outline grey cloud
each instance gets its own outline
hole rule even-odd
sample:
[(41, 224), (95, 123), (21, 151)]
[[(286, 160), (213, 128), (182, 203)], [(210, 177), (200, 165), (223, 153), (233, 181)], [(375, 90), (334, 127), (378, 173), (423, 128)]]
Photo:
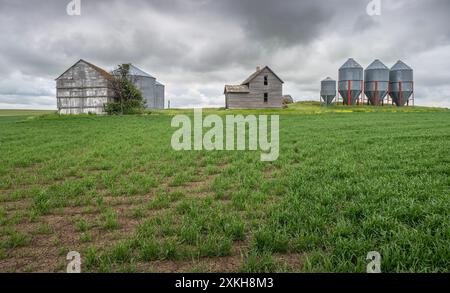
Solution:
[(375, 17), (367, 17), (367, 15), (361, 15), (356, 19), (353, 29), (355, 33), (363, 32), (369, 30), (375, 26), (379, 23), (376, 19)]
[(304, 1), (288, 0), (275, 2), (270, 0), (245, 0), (243, 1), (219, 1), (219, 11), (225, 11), (227, 15), (230, 15), (230, 19), (239, 21), (242, 25), (250, 39), (254, 41), (266, 43), (274, 43), (274, 45), (283, 46), (308, 42), (316, 37), (320, 31), (323, 25), (328, 19), (328, 14), (330, 11), (324, 1), (318, 1), (308, 0)]
[[(336, 78), (338, 67), (349, 57), (354, 57), (365, 67), (376, 58), (381, 58), (389, 67), (398, 59), (403, 59), (416, 69), (419, 101), (445, 104), (449, 100), (450, 88), (446, 81), (450, 80), (448, 47), (450, 43), (449, 19), (450, 0), (383, 0), (382, 16), (370, 17), (364, 11), (369, 0), (285, 0), (280, 1), (258, 0), (132, 0), (128, 1), (82, 0), (82, 15), (78, 17), (66, 16), (65, 7), (69, 0), (0, 0), (0, 106), (17, 98), (17, 105), (43, 105), (52, 100), (54, 91), (54, 79), (81, 57), (107, 69), (121, 62), (133, 62), (165, 83), (173, 106), (218, 105), (223, 104), (223, 85), (241, 81), (254, 70), (255, 65), (269, 65), (286, 81), (286, 90), (297, 99), (315, 98), (320, 80), (329, 75)], [(42, 96), (48, 97), (44, 104)]]

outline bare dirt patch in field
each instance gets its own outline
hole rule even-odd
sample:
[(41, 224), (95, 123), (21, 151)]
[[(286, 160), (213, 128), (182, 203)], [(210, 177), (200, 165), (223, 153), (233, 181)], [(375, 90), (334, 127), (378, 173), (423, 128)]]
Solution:
[(286, 254), (275, 254), (274, 257), (277, 262), (286, 265), (288, 270), (295, 272), (301, 272), (303, 269), (305, 256), (303, 254), (293, 253), (290, 253)]
[(138, 263), (136, 267), (137, 267), (138, 271), (150, 272), (169, 273), (188, 273), (193, 272), (230, 273), (238, 271), (242, 264), (243, 260), (242, 256), (224, 256), (226, 257), (202, 258), (198, 260), (188, 261), (153, 261), (145, 263)]
[[(0, 260), (0, 272), (64, 272), (67, 264), (66, 256), (69, 251), (75, 251), (82, 252), (89, 247), (96, 247), (105, 250), (113, 247), (120, 242), (132, 238), (141, 223), (155, 217), (163, 217), (172, 213), (178, 203), (178, 199), (173, 201), (167, 206), (148, 208), (150, 204), (165, 192), (169, 196), (174, 193), (181, 192), (187, 199), (200, 200), (215, 197), (210, 186), (221, 173), (206, 175), (203, 169), (199, 174), (199, 179), (184, 183), (180, 186), (168, 186), (173, 177), (168, 177), (157, 187), (145, 194), (112, 196), (107, 189), (100, 190), (98, 196), (91, 197), (80, 203), (71, 200), (65, 203), (64, 207), (52, 209), (49, 214), (38, 216), (32, 219), (25, 218), (21, 221), (11, 226), (16, 230), (29, 236), (30, 241), (26, 245), (5, 250), (4, 258)], [(180, 272), (205, 271), (212, 272), (236, 272), (242, 265), (245, 252), (248, 247), (248, 243), (244, 241), (235, 241), (233, 245), (231, 255), (223, 257), (205, 257), (189, 261), (179, 261), (163, 260), (147, 262), (136, 262), (137, 271)], [(0, 207), (4, 208), (8, 214), (25, 210), (33, 210), (33, 201), (30, 197), (17, 200), (0, 203)], [(115, 228), (109, 229), (104, 227), (104, 211), (110, 211), (114, 213), (117, 222)], [(52, 184), (63, 184), (69, 181), (75, 181), (81, 178), (73, 176), (64, 179), (52, 182)], [(221, 171), (225, 168), (228, 164), (222, 164)], [(177, 218), (172, 225), (177, 225)]]

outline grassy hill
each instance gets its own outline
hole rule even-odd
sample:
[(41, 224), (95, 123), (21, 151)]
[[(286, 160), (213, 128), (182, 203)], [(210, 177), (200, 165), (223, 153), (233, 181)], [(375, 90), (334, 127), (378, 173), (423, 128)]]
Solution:
[[(191, 113), (187, 110), (152, 111), (150, 115), (103, 117), (94, 116), (62, 117), (57, 115), (0, 117), (0, 271), (65, 271), (67, 252), (74, 250), (81, 252), (84, 271), (174, 272), (237, 271), (365, 272), (367, 252), (380, 251), (382, 272), (448, 272), (450, 268), (450, 223), (447, 218), (450, 207), (450, 114), (447, 109), (415, 108), (331, 107), (327, 108), (314, 103), (297, 103), (287, 109), (263, 111), (280, 115), (280, 158), (272, 163), (260, 162), (260, 152), (208, 151), (173, 151), (170, 142), (174, 129), (169, 126), (174, 113)], [(210, 109), (204, 112), (224, 114), (261, 112)]]
[[(291, 104), (286, 109), (248, 110), (228, 110), (216, 108), (204, 109), (202, 110), (206, 113), (215, 114), (227, 114), (231, 113), (240, 114), (278, 114), (282, 115), (299, 114), (313, 114), (336, 113), (353, 113), (358, 112), (370, 113), (374, 112), (399, 113), (436, 112), (447, 112), (450, 110), (445, 108), (415, 106), (417, 107), (406, 107), (400, 108), (391, 105), (387, 105), (382, 107), (365, 106), (345, 106), (339, 105), (325, 106), (321, 103), (313, 101), (304, 101)], [(0, 117), (5, 116), (38, 116), (57, 113), (53, 110), (4, 110), (0, 109)], [(192, 109), (167, 109), (165, 110), (147, 110), (146, 113), (151, 114), (161, 114), (170, 115), (184, 113), (191, 113)]]
[[(215, 114), (226, 114), (230, 113), (239, 114), (268, 114), (291, 115), (306, 114), (304, 115), (313, 114), (338, 113), (371, 113), (375, 112), (394, 113), (441, 112), (448, 112), (450, 109), (443, 108), (423, 107), (419, 106), (413, 107), (405, 107), (401, 108), (389, 105), (381, 107), (376, 107), (364, 105), (365, 106), (345, 106), (339, 105), (325, 106), (321, 103), (312, 101), (307, 101), (303, 102), (299, 102), (288, 105), (288, 108), (284, 109), (248, 110), (236, 110), (214, 109), (203, 109), (203, 111)], [(151, 113), (177, 114), (182, 113), (189, 113), (193, 111), (190, 109), (172, 109), (162, 111), (154, 110), (148, 111)]]
[(53, 110), (14, 110), (0, 109), (0, 117), (7, 116), (37, 116), (46, 114), (55, 113), (55, 111)]

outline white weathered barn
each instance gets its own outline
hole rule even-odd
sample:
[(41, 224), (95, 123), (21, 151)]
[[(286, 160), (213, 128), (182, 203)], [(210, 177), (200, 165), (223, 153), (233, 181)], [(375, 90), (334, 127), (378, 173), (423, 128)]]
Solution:
[(112, 93), (109, 87), (109, 81), (112, 77), (108, 72), (103, 69), (83, 60), (80, 60), (67, 70), (60, 76), (56, 80), (56, 91), (58, 112), (61, 114), (86, 114), (91, 113), (100, 114), (104, 114), (104, 105), (112, 100)]
[[(109, 81), (113, 76), (105, 70), (101, 68), (83, 60), (80, 60), (72, 66), (56, 79), (56, 91), (58, 112), (61, 114), (86, 114), (90, 113), (97, 114), (105, 114), (104, 105), (112, 101), (113, 94), (109, 86)], [(164, 109), (164, 86), (153, 77), (131, 64), (130, 69), (130, 75), (134, 75), (135, 85), (142, 91), (143, 95), (147, 102), (147, 107), (154, 109)]]
[(226, 85), (224, 90), (225, 98), (225, 104), (227, 109), (249, 109), (272, 108), (283, 108), (283, 81), (267, 66), (262, 69), (258, 67), (256, 68), (256, 72), (251, 75), (243, 82), (239, 85)]

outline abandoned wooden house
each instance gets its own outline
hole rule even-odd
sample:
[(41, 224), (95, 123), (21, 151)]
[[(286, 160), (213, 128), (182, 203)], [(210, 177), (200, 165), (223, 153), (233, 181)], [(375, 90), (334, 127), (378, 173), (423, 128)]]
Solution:
[[(112, 102), (113, 97), (113, 93), (109, 86), (112, 75), (105, 70), (84, 60), (80, 60), (72, 66), (56, 79), (56, 88), (57, 106), (59, 114), (86, 114), (90, 113), (97, 114), (105, 114), (104, 107), (107, 103)], [(142, 92), (144, 97), (147, 101), (147, 108), (164, 109), (164, 86), (157, 82), (155, 78), (146, 73), (134, 66), (131, 65), (130, 74), (135, 76), (135, 84)]]
[(243, 82), (239, 85), (226, 85), (224, 90), (225, 98), (225, 105), (227, 109), (250, 109), (273, 108), (283, 108), (283, 81), (267, 66), (262, 69), (258, 67), (256, 68), (256, 72), (251, 75)]

